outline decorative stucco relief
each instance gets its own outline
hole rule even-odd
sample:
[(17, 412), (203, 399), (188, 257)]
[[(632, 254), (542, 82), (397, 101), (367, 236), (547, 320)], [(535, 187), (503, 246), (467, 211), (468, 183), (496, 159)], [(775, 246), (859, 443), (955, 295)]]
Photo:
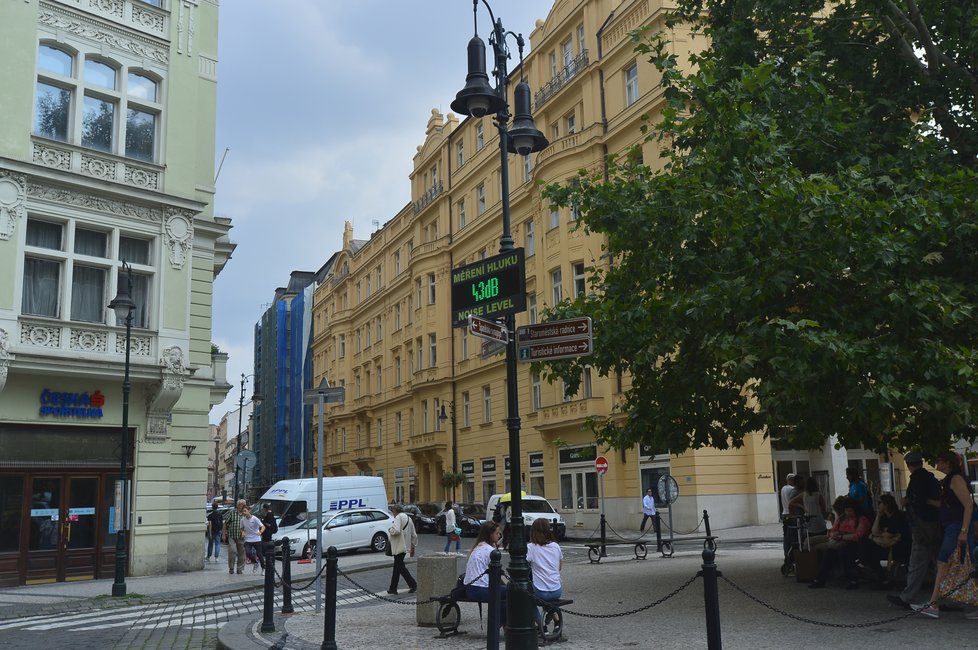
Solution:
[(168, 213), (165, 226), (166, 243), (169, 251), (169, 258), (172, 267), (179, 270), (183, 268), (191, 249), (193, 233), (193, 220), (192, 213), (185, 211), (171, 210)]
[(87, 352), (99, 352), (103, 353), (107, 351), (107, 333), (103, 331), (81, 329), (72, 327), (70, 330), (70, 338), (69, 345), (70, 349)]
[(167, 426), (171, 419), (172, 409), (181, 396), (185, 380), (188, 374), (184, 359), (184, 351), (178, 346), (172, 346), (164, 350), (160, 360), (161, 372), (161, 380), (147, 395), (147, 427), (145, 441), (153, 443), (162, 443), (168, 438)]
[(0, 172), (0, 240), (10, 240), (19, 219), (26, 218), (26, 181), (24, 176)]
[(81, 172), (87, 175), (104, 180), (114, 181), (116, 177), (116, 163), (92, 156), (83, 154), (81, 157)]
[(106, 45), (142, 57), (167, 65), (169, 57), (167, 49), (149, 41), (131, 37), (115, 31), (106, 25), (71, 15), (50, 5), (40, 4), (38, 22), (50, 28), (65, 31), (85, 39)]
[(85, 208), (97, 210), (111, 214), (121, 215), (153, 222), (161, 223), (163, 219), (163, 210), (105, 198), (97, 195), (72, 190), (72, 191), (29, 182), (27, 188), (29, 197), (72, 205)]
[(0, 328), (0, 391), (4, 389), (8, 374), (8, 368), (10, 361), (14, 358), (9, 349), (9, 333), (4, 329)]
[(177, 52), (182, 55), (184, 54), (190, 58), (193, 54), (193, 42), (195, 31), (196, 10), (199, 4), (198, 0), (181, 0), (178, 17), (178, 29)]
[[(150, 357), (151, 341), (149, 337), (130, 336), (130, 355), (140, 357)], [(117, 334), (115, 354), (125, 354), (125, 337)]]
[(46, 166), (66, 170), (70, 170), (72, 153), (68, 150), (62, 149), (35, 143), (33, 149), (33, 161)]
[(61, 327), (50, 327), (27, 323), (23, 323), (21, 327), (21, 343), (40, 347), (55, 348), (59, 348), (61, 344)]
[(125, 167), (124, 182), (131, 185), (146, 189), (159, 190), (159, 173), (126, 164)]

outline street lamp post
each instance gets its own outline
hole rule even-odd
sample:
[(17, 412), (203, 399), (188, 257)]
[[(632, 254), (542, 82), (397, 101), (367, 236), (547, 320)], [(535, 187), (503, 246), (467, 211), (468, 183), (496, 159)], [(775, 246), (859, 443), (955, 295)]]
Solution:
[[(465, 86), (450, 105), (454, 112), (478, 118), (495, 113), (500, 145), (502, 210), (502, 235), (500, 241), (500, 255), (515, 249), (510, 229), (508, 154), (515, 153), (524, 156), (544, 149), (549, 143), (533, 122), (530, 107), (530, 89), (524, 78), (514, 88), (515, 115), (512, 128), (508, 127), (509, 117), (507, 60), (510, 54), (505, 41), (508, 34), (515, 37), (521, 61), (525, 42), (522, 35), (505, 31), (501, 21), (496, 19), (487, 1), (482, 0), (494, 24), (488, 41), (493, 48), (495, 88), (489, 85), (486, 70), (486, 48), (477, 31), (478, 0), (473, 0), (474, 35), (468, 44), (468, 72)], [(520, 422), (518, 407), (516, 344), (514, 333), (516, 317), (511, 313), (505, 316), (505, 327), (510, 334), (506, 348), (507, 426), (509, 442), (511, 492), (513, 496), (511, 508), (511, 533), (508, 572), (506, 647), (510, 649), (537, 648), (537, 631), (534, 621), (534, 605), (529, 577), (521, 499)]]
[(132, 298), (132, 268), (123, 260), (122, 265), (126, 280), (125, 289), (119, 288), (116, 296), (107, 306), (113, 310), (118, 320), (123, 320), (126, 328), (124, 374), (122, 386), (123, 399), (122, 404), (122, 423), (120, 435), (120, 464), (119, 483), (121, 487), (119, 526), (116, 533), (115, 574), (112, 589), (112, 597), (126, 596), (127, 588), (125, 580), (127, 552), (128, 512), (127, 467), (128, 463), (128, 425), (130, 385), (130, 358), (131, 332), (134, 316), (135, 304)]
[(213, 497), (215, 500), (218, 496), (219, 488), (218, 471), (220, 456), (219, 450), (220, 436), (218, 435), (214, 437), (213, 441), (215, 445), (215, 449), (213, 465)]
[[(456, 503), (456, 485), (455, 478), (458, 474), (457, 432), (457, 423), (454, 399), (448, 402), (451, 423), (452, 445), (452, 471), (453, 475), (452, 492), (452, 501)], [(444, 402), (441, 407), (441, 411), (438, 417), (443, 424), (449, 417), (446, 410)]]
[[(235, 473), (233, 491), (233, 498), (236, 507), (239, 496), (239, 470), (237, 460), (241, 450), (241, 439), (243, 432), (243, 407), (245, 403), (245, 386), (248, 378), (254, 378), (253, 374), (246, 375), (242, 372), (240, 383), (239, 410), (239, 421), (238, 434), (236, 438), (235, 457)], [(253, 403), (261, 400), (261, 396), (257, 393), (253, 393), (251, 401)]]

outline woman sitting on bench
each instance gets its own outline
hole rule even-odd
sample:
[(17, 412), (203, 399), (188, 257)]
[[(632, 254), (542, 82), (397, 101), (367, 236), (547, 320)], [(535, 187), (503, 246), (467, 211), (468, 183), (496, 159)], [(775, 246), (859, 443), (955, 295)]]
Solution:
[[(502, 535), (501, 527), (493, 521), (486, 521), (479, 529), (475, 545), (470, 553), (466, 566), (464, 582), (467, 586), (465, 594), (467, 599), (477, 602), (489, 603), (489, 580), (487, 570), (489, 565), (491, 552), (497, 548)], [(505, 625), (506, 619), (506, 590), (500, 586), (500, 625)]]
[[(556, 543), (548, 520), (544, 518), (539, 518), (533, 521), (530, 530), (530, 542), (527, 547), (527, 560), (531, 568), (533, 585), (535, 595), (538, 599), (550, 602), (560, 600), (562, 592), (561, 573), (563, 556), (560, 546)], [(536, 619), (540, 620), (539, 610), (535, 609)]]

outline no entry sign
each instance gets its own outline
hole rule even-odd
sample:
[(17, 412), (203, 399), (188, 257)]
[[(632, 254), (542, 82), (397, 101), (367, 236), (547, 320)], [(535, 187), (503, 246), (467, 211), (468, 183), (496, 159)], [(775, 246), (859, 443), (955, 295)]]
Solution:
[(598, 456), (595, 460), (595, 468), (598, 474), (604, 475), (603, 474), (607, 473), (609, 465), (607, 459), (603, 456)]

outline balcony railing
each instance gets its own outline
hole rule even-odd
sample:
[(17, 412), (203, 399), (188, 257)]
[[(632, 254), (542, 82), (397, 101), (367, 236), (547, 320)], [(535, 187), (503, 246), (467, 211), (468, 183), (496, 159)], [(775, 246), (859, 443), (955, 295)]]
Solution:
[(426, 207), (433, 202), (436, 197), (443, 192), (443, 183), (439, 180), (430, 188), (415, 202), (413, 207), (415, 216)]
[(535, 110), (540, 110), (541, 106), (554, 95), (588, 65), (588, 54), (585, 48), (576, 58), (571, 61), (561, 70), (545, 85), (535, 94)]

